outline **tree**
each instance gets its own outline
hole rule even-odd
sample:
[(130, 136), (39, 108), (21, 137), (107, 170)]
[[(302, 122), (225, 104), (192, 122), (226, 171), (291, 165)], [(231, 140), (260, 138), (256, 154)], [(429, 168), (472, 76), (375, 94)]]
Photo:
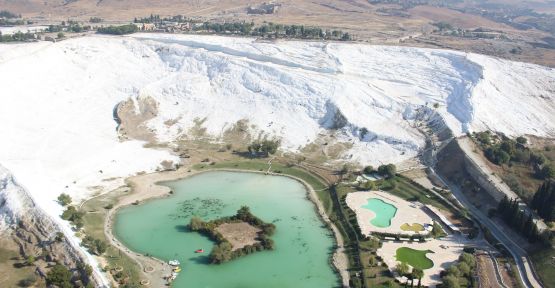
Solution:
[(61, 232), (57, 232), (55, 237), (55, 241), (58, 242), (62, 242), (64, 239), (64, 234)]
[(457, 278), (461, 276), (461, 272), (457, 266), (455, 265), (453, 265), (449, 267), (447, 271), (449, 272), (446, 272), (450, 275), (452, 275), (456, 277)]
[(201, 219), (199, 217), (193, 216), (190, 221), (189, 228), (193, 231), (197, 231), (204, 228), (204, 226), (205, 222)]
[(72, 274), (65, 266), (58, 264), (57, 264), (51, 268), (48, 272), (46, 276), (46, 281), (47, 285), (55, 285), (61, 288), (72, 288), (73, 286), (71, 283)]
[(520, 136), (516, 138), (516, 142), (522, 145), (528, 144), (527, 143), (527, 139), (525, 138), (526, 137)]
[(530, 155), (530, 159), (532, 163), (532, 164), (541, 165), (542, 165), (546, 163), (547, 159), (542, 153), (538, 153), (538, 154), (533, 153)]
[(64, 38), (65, 36), (66, 35), (62, 32), (60, 32), (57, 34), (57, 38), (60, 39)]
[(232, 247), (230, 243), (228, 242), (223, 242), (218, 245), (214, 247), (209, 257), (211, 262), (217, 264), (223, 263), (228, 261), (231, 260), (231, 253)]
[(475, 258), (472, 253), (463, 252), (463, 254), (459, 257), (459, 261), (460, 261), (467, 264), (470, 268), (474, 268), (476, 266), (476, 262)]
[(404, 276), (409, 273), (410, 267), (404, 262), (399, 262), (398, 264), (397, 262), (396, 269), (397, 273), (401, 276)]
[(396, 172), (396, 166), (393, 164), (390, 164), (386, 165), (380, 165), (378, 168), (378, 173), (381, 175), (386, 177), (387, 178), (391, 178), (395, 176)]
[(70, 204), (72, 202), (72, 198), (67, 194), (63, 193), (59, 195), (57, 199), (62, 206), (66, 206)]
[(449, 288), (459, 288), (460, 286), (459, 281), (457, 277), (453, 275), (448, 275), (444, 277), (443, 276), (443, 280), (442, 287)]
[(539, 176), (543, 179), (555, 178), (555, 167), (551, 164), (545, 164), (540, 171)]
[(471, 269), (467, 263), (463, 262), (462, 262), (458, 264), (458, 268), (462, 274), (465, 277), (470, 275)]
[(376, 266), (377, 262), (377, 260), (375, 256), (376, 255), (370, 255), (368, 260), (368, 264), (372, 267)]
[(414, 268), (412, 271), (413, 279), (418, 279), (418, 287), (421, 287), (421, 279), (424, 275), (424, 271), (423, 270), (418, 268)]
[(35, 261), (36, 260), (34, 256), (33, 255), (29, 255), (26, 260), (26, 265), (30, 266), (31, 264), (32, 266)]
[(370, 166), (366, 166), (363, 171), (364, 171), (365, 174), (370, 174), (374, 172), (374, 168), (373, 167), (369, 165)]
[(531, 203), (531, 207), (536, 210), (541, 217), (548, 221), (552, 221), (555, 220), (555, 180), (547, 180), (540, 186), (535, 194)]
[(108, 246), (107, 243), (99, 239), (95, 239), (95, 247), (97, 255), (101, 255), (106, 252)]

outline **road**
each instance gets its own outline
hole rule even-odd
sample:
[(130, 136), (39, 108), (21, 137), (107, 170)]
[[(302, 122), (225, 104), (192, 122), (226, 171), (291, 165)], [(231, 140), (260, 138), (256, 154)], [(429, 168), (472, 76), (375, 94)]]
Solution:
[[(534, 288), (543, 287), (539, 281), (539, 277), (535, 273), (531, 265), (526, 251), (523, 249), (516, 243), (494, 222), (483, 212), (475, 207), (466, 197), (458, 187), (452, 183), (450, 183), (437, 174), (435, 175), (450, 188), (453, 195), (479, 222), (488, 229), (497, 240), (506, 247), (511, 254), (515, 261), (522, 283), (525, 287)], [(435, 174), (433, 169), (430, 170)], [(440, 151), (436, 151), (435, 155)]]

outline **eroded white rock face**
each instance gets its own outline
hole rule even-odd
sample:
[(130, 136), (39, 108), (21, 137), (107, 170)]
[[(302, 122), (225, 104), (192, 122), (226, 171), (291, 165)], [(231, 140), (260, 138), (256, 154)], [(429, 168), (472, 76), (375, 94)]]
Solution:
[(17, 224), (17, 219), (21, 217), (22, 213), (29, 210), (34, 204), (30, 198), (25, 196), (24, 190), (22, 188), (15, 184), (12, 175), (4, 167), (0, 166), (0, 233)]
[[(532, 134), (540, 136), (555, 136), (555, 71), (549, 68), (452, 51), (352, 44), (284, 41), (269, 43), (246, 38), (157, 34), (137, 34), (127, 37), (90, 36), (53, 43), (42, 42), (22, 45), (0, 45), (0, 163), (10, 170), (37, 205), (69, 231), (68, 224), (58, 220), (62, 209), (55, 200), (60, 193), (68, 193), (76, 200), (84, 199), (97, 191), (108, 191), (122, 184), (123, 178), (141, 171), (154, 171), (165, 160), (177, 160), (166, 151), (143, 148), (142, 141), (119, 141), (113, 116), (114, 107), (121, 101), (148, 96), (158, 102), (157, 115), (146, 123), (160, 141), (170, 142), (195, 125), (195, 119), (205, 119), (203, 126), (216, 137), (239, 120), (248, 119), (254, 129), (281, 138), (285, 150), (297, 150), (333, 128), (338, 141), (351, 142), (352, 148), (341, 156), (363, 164), (396, 163), (415, 157), (424, 144), (424, 138), (415, 127), (415, 119), (434, 117), (458, 135), (467, 131), (490, 129), (511, 135)], [(9, 223), (26, 202), (9, 198), (3, 218)], [(11, 189), (8, 181), (1, 184)]]

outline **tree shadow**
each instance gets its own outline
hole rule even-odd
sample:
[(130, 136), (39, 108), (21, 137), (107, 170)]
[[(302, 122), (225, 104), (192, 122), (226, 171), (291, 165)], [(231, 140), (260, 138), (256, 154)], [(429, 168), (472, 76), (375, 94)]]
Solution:
[(192, 232), (192, 230), (187, 226), (189, 225), (177, 225), (173, 227), (179, 232)]
[(210, 260), (209, 256), (205, 255), (200, 255), (202, 256), (193, 257), (189, 258), (189, 260), (197, 264), (207, 265), (210, 264)]

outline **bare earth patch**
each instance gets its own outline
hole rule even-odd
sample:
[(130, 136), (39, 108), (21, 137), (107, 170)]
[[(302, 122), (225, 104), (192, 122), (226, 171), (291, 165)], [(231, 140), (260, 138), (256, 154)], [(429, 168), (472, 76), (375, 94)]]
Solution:
[(232, 247), (232, 251), (240, 249), (246, 246), (252, 245), (259, 242), (256, 238), (261, 230), (245, 222), (239, 222), (237, 223), (226, 223), (222, 224), (215, 228), (216, 231), (222, 235), (225, 239), (231, 243)]

